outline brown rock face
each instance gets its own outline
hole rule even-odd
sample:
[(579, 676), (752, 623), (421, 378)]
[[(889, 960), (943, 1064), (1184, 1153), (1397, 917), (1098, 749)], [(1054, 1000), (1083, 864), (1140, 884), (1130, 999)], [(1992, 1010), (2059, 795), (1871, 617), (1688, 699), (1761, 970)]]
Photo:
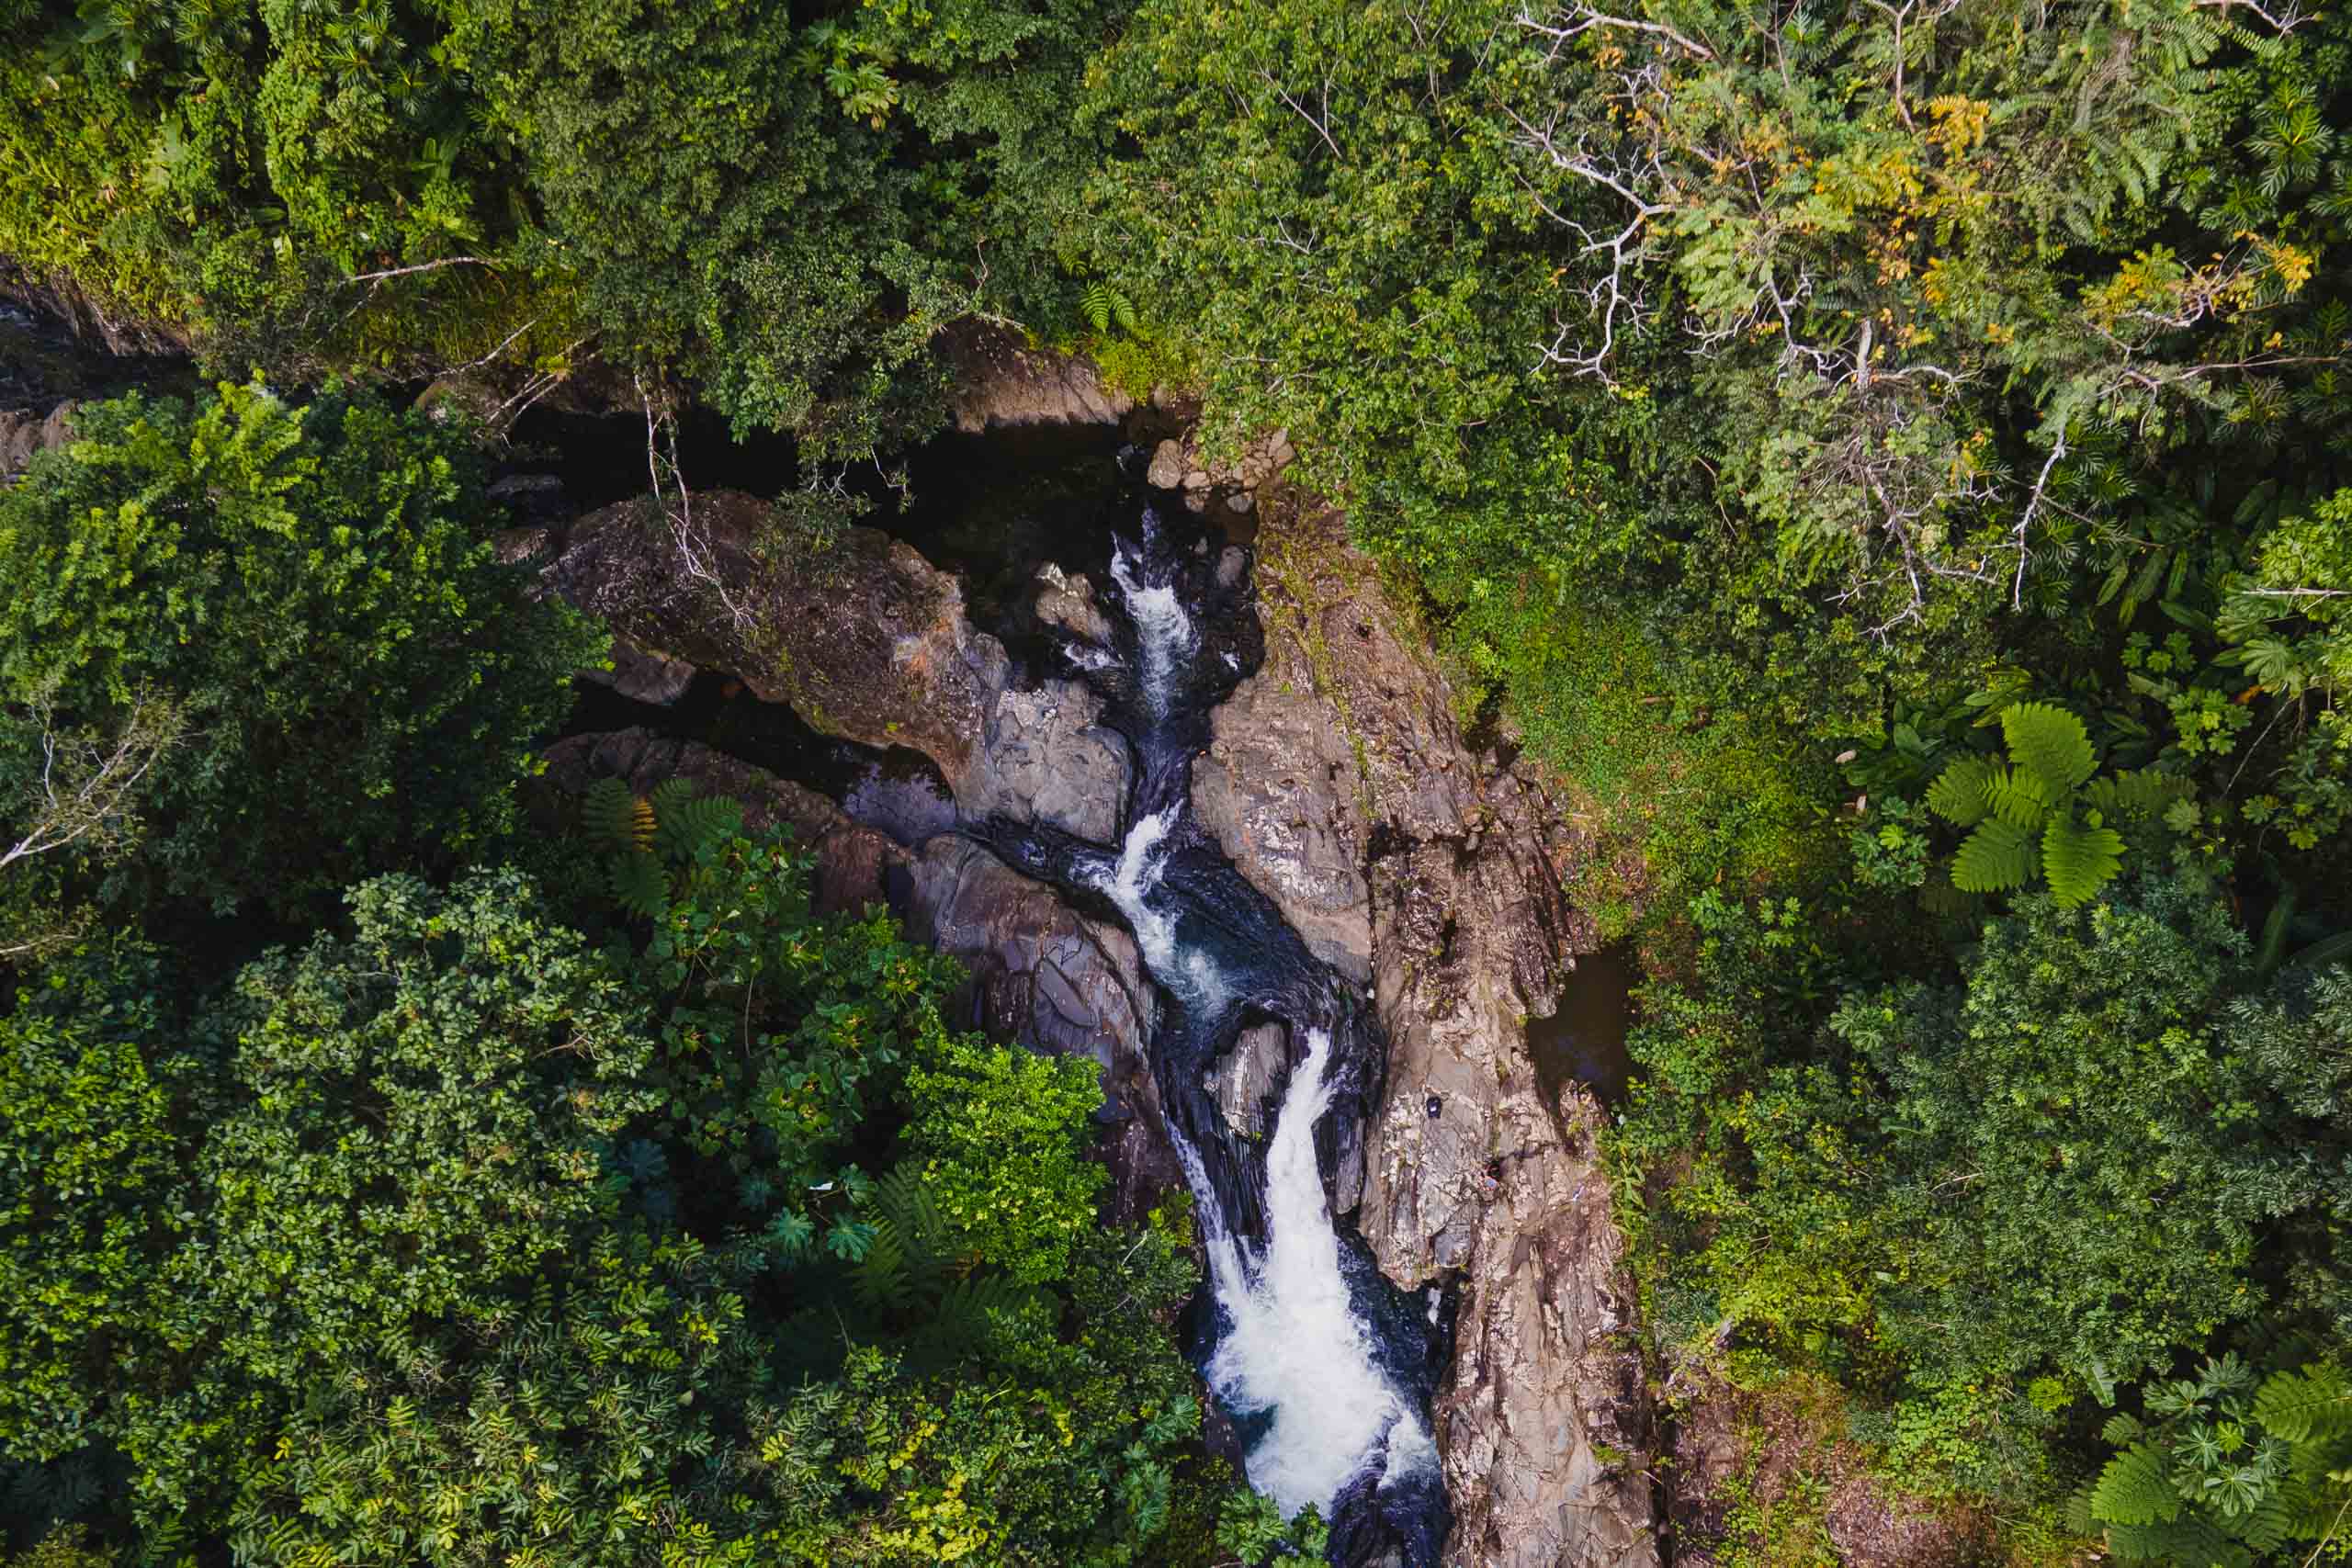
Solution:
[(1590, 1151), (1598, 1106), (1575, 1089), (1548, 1104), (1524, 1049), (1526, 1017), (1552, 1013), (1571, 976), (1574, 924), (1547, 863), (1544, 815), (1519, 778), (1483, 763), (1462, 739), (1446, 682), (1333, 516), (1271, 506), (1259, 538), (1267, 663), (1215, 717), (1213, 747), (1193, 764), (1194, 807), (1242, 871), (1329, 963), (1373, 984), (1391, 1047), (1383, 1109), (1369, 1128), (1359, 1225), (1390, 1279), (1409, 1289), (1453, 1268), (1464, 1275), (1453, 1376), (1437, 1401), (1438, 1438), (1457, 1520), (1447, 1560), (1460, 1568), (1647, 1568), (1657, 1562), (1649, 1495), (1635, 1458), (1646, 1436), (1638, 1355), (1618, 1338), (1624, 1290), (1606, 1182)]
[(74, 439), (72, 417), (78, 405), (71, 400), (58, 403), (45, 414), (33, 411), (0, 411), (0, 481), (24, 470), (35, 454), (64, 446)]
[(1044, 424), (1113, 424), (1136, 407), (1135, 400), (1107, 384), (1087, 360), (1030, 348), (1012, 333), (979, 326), (953, 333), (943, 345), (956, 378), (952, 412), (956, 428), (966, 433)]
[[(849, 529), (830, 549), (764, 548), (783, 525), (769, 503), (735, 492), (713, 491), (694, 498), (699, 555), (682, 547), (664, 517), (646, 502), (627, 502), (582, 517), (552, 551), (544, 580), (567, 601), (608, 619), (628, 647), (612, 675), (673, 679), (696, 666), (729, 671), (763, 700), (788, 703), (814, 729), (871, 746), (911, 746), (936, 761), (967, 817), (1001, 813), (1021, 820), (1043, 820), (1099, 841), (1114, 838), (1128, 771), (1122, 743), (1097, 725), (1099, 701), (1076, 683), (1050, 680), (1035, 691), (1014, 688), (1001, 643), (970, 626), (958, 583), (910, 547), (873, 529)], [(1080, 618), (1092, 613), (1083, 579), (1055, 587), (1062, 614)]]

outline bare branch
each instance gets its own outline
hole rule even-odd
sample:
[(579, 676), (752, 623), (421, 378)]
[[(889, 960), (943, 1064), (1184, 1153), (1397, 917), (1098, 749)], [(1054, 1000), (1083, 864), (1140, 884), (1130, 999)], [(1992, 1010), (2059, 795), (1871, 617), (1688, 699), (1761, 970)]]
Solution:
[(111, 739), (60, 731), (45, 706), (36, 706), (32, 715), (40, 728), (43, 760), (30, 822), (14, 844), (0, 852), (0, 868), (79, 843), (127, 833), (131, 826), (137, 786), (177, 739), (184, 721), (175, 707), (162, 698), (146, 696), (136, 699)]
[(365, 283), (373, 286), (392, 278), (430, 272), (455, 265), (476, 265), (495, 268), (498, 264), (489, 258), (469, 255), (463, 255), (349, 276), (343, 281), (351, 284)]
[(2284, 37), (2312, 18), (2297, 4), (2289, 4), (2273, 10), (2254, 0), (2191, 0), (2195, 7), (2228, 11), (2243, 9), (2251, 13), (2278, 34)]
[(1521, 28), (1554, 40), (1555, 47), (1594, 28), (1637, 31), (1663, 37), (1693, 57), (1713, 62), (1716, 58), (1714, 51), (1664, 24), (1635, 18), (1601, 14), (1587, 4), (1578, 3), (1569, 14), (1564, 26), (1539, 20), (1523, 8), (1515, 18)]

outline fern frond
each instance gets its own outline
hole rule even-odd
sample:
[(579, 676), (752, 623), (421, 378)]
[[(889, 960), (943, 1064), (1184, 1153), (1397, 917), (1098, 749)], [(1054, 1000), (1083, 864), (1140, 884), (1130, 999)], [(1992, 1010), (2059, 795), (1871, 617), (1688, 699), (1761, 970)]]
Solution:
[[(741, 802), (725, 795), (696, 796), (691, 793), (692, 786), (683, 780), (670, 780), (657, 790), (654, 800), (659, 824), (658, 845), (664, 854), (679, 859), (688, 858), (703, 845), (732, 836), (741, 829), (743, 811)], [(686, 784), (688, 793), (662, 795), (673, 784)]]
[(1951, 875), (1954, 886), (1964, 892), (1984, 893), (2003, 891), (2025, 885), (2033, 871), (2033, 835), (2029, 831), (1996, 818), (1978, 822), (1954, 858)]
[(2279, 1371), (2267, 1379), (2256, 1395), (2254, 1414), (2267, 1430), (2286, 1441), (2296, 1443), (2328, 1439), (2352, 1433), (2352, 1389), (2341, 1369), (2317, 1362), (2297, 1371)]
[(2083, 798), (2089, 806), (2109, 817), (2126, 815), (2154, 818), (2174, 802), (2194, 793), (2188, 781), (2145, 769), (2128, 771), (2093, 780), (2086, 786)]
[(2049, 703), (2032, 702), (2014, 705), (2002, 712), (2001, 722), (2011, 757), (2039, 778), (2047, 797), (2053, 800), (2083, 784), (2096, 769), (2096, 758), (2083, 722), (2075, 716)]
[(2252, 1568), (2253, 1556), (2244, 1546), (2229, 1540), (2203, 1519), (2193, 1517), (2186, 1519), (2133, 1526), (2113, 1525), (2107, 1531), (2107, 1541), (2117, 1561), (2170, 1564), (2198, 1564), (2199, 1568)]
[(1993, 807), (1993, 815), (2001, 821), (2020, 829), (2035, 829), (2048, 818), (2054, 799), (2043, 781), (2029, 768), (1995, 768), (1985, 790)]
[(615, 853), (634, 846), (637, 799), (624, 780), (609, 777), (596, 780), (581, 796), (582, 829), (588, 841), (598, 850)]
[(2182, 1500), (2168, 1480), (2166, 1456), (2154, 1443), (2139, 1442), (2111, 1459), (2102, 1471), (2091, 1493), (2091, 1510), (2096, 1517), (2111, 1525), (2131, 1527), (2171, 1522), (2179, 1517)]
[(2063, 816), (2052, 821), (2042, 833), (2042, 869), (2058, 905), (2072, 908), (2095, 896), (2120, 869), (2123, 840), (2112, 829), (2078, 823)]
[(1991, 803), (1988, 789), (1996, 765), (1987, 758), (1969, 756), (1954, 760), (1939, 773), (1928, 790), (1927, 803), (1931, 810), (1954, 825), (1962, 828), (1973, 827), (1991, 813)]
[(2282, 1488), (2259, 1503), (2236, 1527), (2237, 1532), (2247, 1547), (2256, 1553), (2267, 1553), (2293, 1537), (2301, 1510), (2292, 1493)]
[(944, 1288), (952, 1260), (947, 1226), (918, 1169), (903, 1165), (876, 1180), (862, 1209), (875, 1235), (874, 1246), (860, 1265), (852, 1285), (856, 1294), (868, 1304), (903, 1310), (937, 1296)]
[(635, 850), (612, 857), (607, 865), (607, 886), (616, 904), (628, 913), (648, 919), (658, 919), (666, 911), (669, 900), (669, 883), (661, 864), (649, 853)]
[(1097, 333), (1108, 331), (1114, 311), (1113, 291), (1101, 281), (1092, 281), (1084, 286), (1080, 293), (1080, 303), (1081, 312)]

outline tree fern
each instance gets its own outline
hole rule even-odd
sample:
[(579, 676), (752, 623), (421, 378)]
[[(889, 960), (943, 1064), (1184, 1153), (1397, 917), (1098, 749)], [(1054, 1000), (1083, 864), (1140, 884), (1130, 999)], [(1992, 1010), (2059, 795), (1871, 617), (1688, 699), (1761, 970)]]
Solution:
[(629, 914), (647, 919), (658, 919), (668, 909), (670, 894), (669, 880), (660, 862), (648, 852), (633, 849), (613, 856), (607, 863), (607, 887), (616, 904)]
[(2052, 791), (2044, 781), (2030, 768), (1994, 768), (1984, 789), (1994, 818), (2011, 826), (2030, 830), (2046, 821), (2060, 793)]
[(743, 813), (741, 802), (724, 795), (698, 795), (691, 780), (671, 779), (657, 787), (650, 798), (658, 825), (657, 845), (664, 854), (676, 859), (689, 859), (702, 845), (734, 835), (741, 827)]
[(651, 824), (645, 802), (639, 801), (624, 780), (609, 777), (596, 780), (581, 795), (582, 830), (592, 845), (606, 852), (617, 852), (639, 847), (639, 824), (650, 829)]
[(2052, 704), (2034, 702), (2013, 705), (2001, 713), (2003, 733), (2013, 759), (2035, 776), (2045, 800), (2052, 802), (2086, 782), (2096, 768), (2096, 757), (2081, 719)]
[(2125, 771), (2093, 780), (2084, 786), (2082, 797), (2086, 804), (2110, 818), (2130, 814), (2151, 818), (2162, 813), (2166, 807), (2191, 795), (2191, 788), (2186, 780), (2143, 769)]
[(2030, 830), (1996, 818), (1979, 822), (1960, 849), (1952, 866), (1952, 883), (1961, 891), (1980, 893), (2003, 891), (2024, 886), (2034, 870), (2033, 837)]
[(2044, 829), (2041, 840), (2043, 874), (2058, 904), (2070, 908), (2090, 898), (2120, 870), (2123, 840), (2113, 830), (2101, 825), (2086, 825), (2063, 817), (2052, 821)]
[(1930, 785), (1926, 798), (1929, 808), (1957, 827), (1972, 828), (1991, 813), (1989, 784), (1996, 765), (1987, 758), (1967, 755), (1946, 765)]
[(875, 1239), (853, 1279), (854, 1292), (865, 1304), (907, 1310), (921, 1301), (933, 1300), (944, 1291), (953, 1260), (948, 1227), (917, 1169), (902, 1165), (877, 1180), (865, 1208)]
[(2301, 1372), (2280, 1371), (2267, 1378), (2256, 1394), (2253, 1412), (2268, 1432), (2290, 1443), (2325, 1441), (2352, 1434), (2352, 1389), (2341, 1369), (2321, 1363), (2305, 1367)]
[(1081, 290), (1080, 299), (1081, 312), (1097, 333), (1108, 333), (1114, 322), (1120, 330), (1135, 336), (1140, 336), (1136, 310), (1132, 301), (1124, 292), (1099, 280), (1087, 282)]
[(2177, 1519), (2183, 1502), (2169, 1480), (2165, 1450), (2151, 1442), (2142, 1441), (2113, 1457), (2104, 1468), (2091, 1494), (2092, 1512), (2109, 1525), (2141, 1526)]

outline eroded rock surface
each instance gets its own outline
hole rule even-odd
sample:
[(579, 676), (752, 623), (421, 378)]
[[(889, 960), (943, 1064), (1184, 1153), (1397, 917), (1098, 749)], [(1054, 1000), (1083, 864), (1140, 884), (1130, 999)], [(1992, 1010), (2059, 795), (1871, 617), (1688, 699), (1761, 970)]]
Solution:
[(1083, 359), (1029, 347), (1015, 333), (985, 328), (957, 332), (944, 346), (956, 380), (951, 406), (956, 429), (967, 433), (1043, 424), (1114, 424), (1136, 407), (1135, 399), (1105, 383), (1093, 365)]
[[(1115, 837), (1127, 763), (1117, 737), (1095, 726), (1100, 703), (1076, 683), (1050, 680), (1036, 689), (1016, 688), (1003, 645), (971, 626), (957, 581), (908, 546), (873, 529), (849, 529), (831, 548), (762, 550), (759, 543), (784, 525), (770, 504), (737, 492), (712, 491), (694, 499), (695, 551), (683, 547), (663, 515), (645, 502), (628, 502), (588, 514), (550, 545), (544, 580), (571, 604), (605, 617), (627, 645), (632, 679), (650, 661), (668, 679), (678, 663), (729, 672), (762, 700), (788, 703), (814, 729), (868, 746), (911, 746), (934, 760), (967, 818), (1001, 813), (1021, 821), (1041, 820), (1102, 842)], [(1082, 578), (1050, 585), (1059, 615), (1099, 622)]]
[(1409, 1289), (1455, 1269), (1463, 1278), (1453, 1376), (1437, 1401), (1438, 1437), (1457, 1521), (1447, 1561), (1463, 1568), (1647, 1568), (1657, 1562), (1647, 1483), (1621, 1458), (1647, 1446), (1638, 1354), (1620, 1333), (1626, 1291), (1606, 1184), (1590, 1149), (1598, 1106), (1576, 1090), (1548, 1104), (1524, 1049), (1525, 1018), (1555, 1010), (1581, 932), (1557, 895), (1541, 803), (1519, 776), (1473, 754), (1452, 711), (1452, 692), (1417, 629), (1390, 605), (1337, 517), (1281, 505), (1260, 532), (1260, 583), (1269, 646), (1265, 665), (1216, 716), (1212, 748), (1193, 764), (1193, 805), (1241, 871), (1276, 903), (1320, 957), (1372, 984), (1391, 1046), (1382, 1111), (1368, 1130), (1359, 1225), (1390, 1279)]
[(0, 483), (25, 469), (37, 453), (62, 447), (74, 439), (71, 419), (78, 404), (65, 400), (44, 412), (38, 410), (0, 411)]

